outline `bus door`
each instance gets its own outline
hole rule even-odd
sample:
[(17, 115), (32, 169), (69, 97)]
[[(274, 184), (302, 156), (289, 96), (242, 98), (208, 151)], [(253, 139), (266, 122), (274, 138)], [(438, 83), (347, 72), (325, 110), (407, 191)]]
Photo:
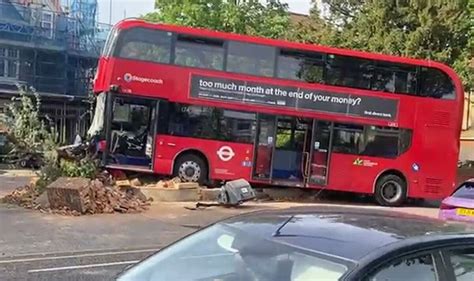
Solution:
[(271, 178), (271, 173), (272, 159), (275, 141), (275, 134), (276, 120), (275, 116), (262, 114), (257, 114), (257, 126), (256, 130), (257, 132), (256, 137), (253, 166), (252, 178), (256, 180), (261, 181), (270, 182)]
[(273, 151), (271, 177), (273, 183), (277, 184), (297, 186), (304, 186), (305, 182), (308, 177), (308, 163), (311, 149), (310, 145), (311, 141), (313, 121), (310, 119), (290, 117), (278, 117), (276, 124), (275, 143)]
[(311, 143), (311, 154), (310, 161), (308, 161), (307, 172), (309, 176), (307, 180), (309, 184), (323, 185), (323, 186), (327, 184), (331, 150), (332, 136), (332, 123), (325, 121), (319, 121), (315, 120), (313, 126), (313, 137)]
[(158, 110), (158, 101), (144, 98), (122, 96), (118, 94), (109, 94), (107, 102), (106, 115), (106, 150), (103, 157), (103, 161), (106, 166), (110, 168), (148, 172), (152, 171), (152, 161), (155, 147), (154, 142), (156, 134)]

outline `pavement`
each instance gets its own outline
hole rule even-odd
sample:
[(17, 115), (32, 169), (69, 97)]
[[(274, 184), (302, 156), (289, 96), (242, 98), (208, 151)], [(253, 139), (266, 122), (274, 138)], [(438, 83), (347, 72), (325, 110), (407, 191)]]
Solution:
[(459, 160), (463, 162), (466, 161), (471, 160), (469, 161), (474, 161), (474, 138), (470, 139), (467, 139), (461, 140), (461, 143), (459, 156)]
[(461, 131), (461, 140), (474, 140), (474, 128), (472, 127), (467, 130), (465, 130)]

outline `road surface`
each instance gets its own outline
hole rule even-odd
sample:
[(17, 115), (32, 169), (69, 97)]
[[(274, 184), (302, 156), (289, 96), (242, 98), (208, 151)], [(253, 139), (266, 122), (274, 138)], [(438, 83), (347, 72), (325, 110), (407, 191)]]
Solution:
[[(0, 215), (2, 231), (0, 231), (0, 280), (16, 281), (25, 280), (43, 280), (48, 281), (71, 280), (109, 280), (124, 269), (172, 242), (200, 228), (220, 219), (241, 213), (263, 209), (284, 208), (299, 206), (334, 206), (335, 204), (270, 203), (253, 203), (238, 209), (227, 209), (216, 207), (203, 210), (191, 211), (184, 208), (193, 204), (179, 203), (163, 203), (151, 206), (149, 211), (139, 214), (122, 214), (70, 217), (51, 214), (43, 214), (39, 212), (0, 204)], [(431, 208), (406, 207), (396, 209), (398, 211), (435, 217), (438, 210)], [(359, 208), (381, 208), (371, 205), (358, 205)]]

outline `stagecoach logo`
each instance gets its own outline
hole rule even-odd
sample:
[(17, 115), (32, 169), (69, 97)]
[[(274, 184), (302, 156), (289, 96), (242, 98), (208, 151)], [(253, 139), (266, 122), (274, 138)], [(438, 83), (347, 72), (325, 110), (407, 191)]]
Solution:
[(376, 166), (379, 164), (370, 160), (365, 160), (358, 158), (357, 158), (353, 161), (353, 165), (357, 166), (361, 166), (370, 167)]
[(158, 84), (163, 84), (163, 80), (162, 79), (158, 79), (145, 77), (137, 76), (130, 73), (125, 73), (123, 78), (125, 82), (129, 83), (130, 82), (134, 81), (135, 82), (145, 83)]
[(231, 160), (235, 155), (235, 154), (231, 147), (227, 146), (222, 146), (217, 152), (218, 157), (223, 161), (226, 162)]
[(126, 73), (125, 75), (124, 73), (124, 79), (126, 82), (130, 82), (132, 81), (132, 77), (133, 77), (130, 73)]

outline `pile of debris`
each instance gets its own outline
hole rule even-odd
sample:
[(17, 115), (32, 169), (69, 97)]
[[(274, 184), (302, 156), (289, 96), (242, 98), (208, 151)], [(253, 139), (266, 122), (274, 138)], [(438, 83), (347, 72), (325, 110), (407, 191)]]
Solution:
[(175, 178), (165, 180), (161, 180), (155, 183), (149, 184), (144, 187), (149, 188), (170, 189), (177, 189), (175, 190), (184, 189), (197, 189), (200, 187), (198, 183), (194, 182), (182, 182), (179, 177), (173, 177)]
[(34, 184), (30, 184), (23, 186), (16, 189), (12, 192), (1, 199), (1, 202), (11, 204), (18, 205), (27, 208), (34, 208), (35, 204), (35, 200), (40, 196), (40, 192), (39, 191)]
[(150, 203), (145, 196), (136, 189), (132, 188), (122, 189), (114, 185), (110, 185), (100, 180), (91, 180), (84, 178), (73, 178), (61, 177), (49, 185), (44, 192), (40, 195), (37, 188), (31, 184), (17, 189), (10, 194), (3, 198), (3, 202), (19, 205), (26, 208), (37, 209), (44, 212), (58, 213), (65, 215), (78, 215), (89, 214), (112, 213), (116, 212), (123, 213), (135, 213), (147, 210)]

